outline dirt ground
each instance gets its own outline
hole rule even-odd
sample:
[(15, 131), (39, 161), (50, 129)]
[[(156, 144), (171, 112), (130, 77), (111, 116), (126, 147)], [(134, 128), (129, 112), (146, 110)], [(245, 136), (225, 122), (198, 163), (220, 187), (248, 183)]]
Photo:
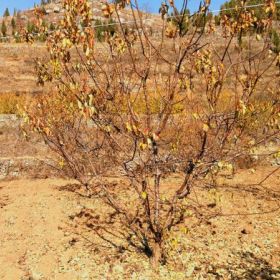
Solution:
[[(36, 180), (17, 180), (0, 182), (0, 279), (10, 280), (25, 279), (157, 279), (280, 279), (280, 218), (279, 214), (280, 182), (280, 173), (275, 173), (260, 187), (252, 185), (263, 179), (265, 175), (276, 169), (271, 167), (259, 168), (255, 172), (245, 171), (240, 172), (233, 180), (221, 179), (220, 186), (216, 191), (219, 197), (214, 208), (209, 206), (208, 214), (213, 212), (221, 214), (206, 217), (203, 222), (198, 224), (196, 218), (191, 215), (186, 219), (185, 226), (189, 229), (183, 233), (179, 228), (174, 231), (177, 237), (170, 241), (174, 243), (169, 257), (170, 261), (160, 269), (160, 275), (156, 277), (149, 268), (149, 263), (146, 257), (134, 253), (123, 251), (118, 251), (112, 245), (102, 242), (89, 230), (82, 226), (82, 222), (72, 218), (84, 209), (88, 208), (97, 213), (101, 213), (102, 205), (100, 201), (94, 201), (62, 187), (70, 183), (63, 180), (54, 179)], [(193, 196), (201, 203), (208, 206), (213, 198), (208, 191), (197, 189)], [(165, 186), (173, 183), (180, 178), (175, 178)]]
[(26, 93), (34, 93), (42, 91), (36, 84), (35, 67), (34, 69), (35, 61), (34, 61), (37, 57), (41, 57), (44, 50), (44, 46), (41, 44), (36, 44), (36, 46), (25, 44), (0, 44), (0, 75), (1, 93), (17, 93), (21, 94)]

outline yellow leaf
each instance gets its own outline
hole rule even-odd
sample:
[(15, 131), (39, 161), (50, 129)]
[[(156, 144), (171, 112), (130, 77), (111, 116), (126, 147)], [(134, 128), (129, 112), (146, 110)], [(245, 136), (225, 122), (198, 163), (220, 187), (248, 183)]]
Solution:
[(153, 143), (151, 138), (149, 136), (147, 139), (147, 142), (150, 148), (153, 146)]
[(183, 234), (187, 234), (189, 231), (187, 227), (181, 227), (180, 230)]
[(71, 39), (65, 38), (62, 40), (62, 47), (64, 48), (71, 47), (72, 44), (70, 40)]
[(88, 57), (90, 54), (90, 48), (87, 46), (85, 53), (86, 56)]
[(233, 172), (233, 168), (234, 169), (232, 164), (229, 163), (225, 165), (225, 169), (231, 172), (232, 170)]
[(209, 130), (209, 126), (207, 124), (203, 124), (203, 131), (208, 132)]
[(242, 100), (239, 100), (238, 109), (240, 113), (241, 111), (241, 114), (245, 115), (247, 111), (247, 107), (246, 106)]
[(280, 151), (279, 151), (273, 156), (276, 158), (280, 158)]
[(137, 132), (137, 128), (134, 124), (132, 127), (132, 128), (135, 133)]
[(65, 163), (63, 159), (59, 162), (60, 169), (61, 168), (62, 169), (65, 165)]
[(81, 111), (83, 108), (83, 106), (80, 100), (76, 101), (78, 102), (78, 107)]
[(127, 128), (128, 132), (131, 132), (132, 131), (132, 127), (131, 126), (129, 123), (126, 123), (126, 130)]
[(197, 113), (193, 113), (192, 115), (195, 120), (198, 120), (199, 119), (199, 115)]
[(145, 200), (147, 197), (147, 193), (146, 192), (142, 192), (141, 197)]
[(145, 150), (147, 148), (147, 144), (143, 143), (139, 143), (141, 144), (139, 145), (141, 150)]
[(105, 127), (105, 131), (109, 133), (111, 132), (111, 127), (112, 126), (108, 125)]
[(44, 131), (46, 134), (46, 135), (50, 136), (51, 132), (49, 128), (50, 127), (46, 127), (44, 130)]
[(252, 146), (256, 144), (256, 143), (255, 139), (251, 139), (253, 140), (249, 141), (249, 145), (251, 145)]
[(91, 117), (92, 116), (97, 113), (96, 108), (93, 106), (92, 106), (89, 108), (90, 112)]
[(159, 140), (159, 136), (155, 133), (153, 133), (153, 138), (156, 142), (157, 141)]

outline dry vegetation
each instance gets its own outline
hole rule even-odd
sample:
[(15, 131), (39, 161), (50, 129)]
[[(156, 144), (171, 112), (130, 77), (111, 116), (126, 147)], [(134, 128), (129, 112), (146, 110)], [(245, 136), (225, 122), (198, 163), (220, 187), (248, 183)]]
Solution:
[[(17, 120), (0, 120), (1, 165), (0, 202), (0, 250), (1, 279), (11, 279), (11, 274), (19, 279), (280, 279), (279, 160), (279, 119), (280, 115), (279, 82), (280, 54), (273, 46), (270, 35), (275, 9), (274, 1), (266, 1), (263, 20), (256, 19), (250, 11), (243, 7), (236, 18), (223, 17), (217, 34), (210, 22), (203, 20), (208, 17), (209, 1), (205, 1), (199, 12), (192, 16), (185, 14), (187, 0), (180, 13), (171, 0), (170, 8), (177, 17), (169, 19), (165, 5), (161, 6), (162, 20), (160, 38), (152, 37), (146, 30), (136, 1), (120, 1), (102, 6), (104, 15), (119, 20), (119, 27), (114, 34), (104, 33), (104, 42), (96, 44), (90, 5), (86, 1), (64, 0), (65, 17), (56, 31), (47, 38), (47, 53), (41, 44), (23, 45), (24, 54), (13, 59), (27, 63), (29, 77), (8, 58), (3, 65), (14, 67), (18, 79), (10, 85), (9, 71), (1, 73), (1, 83), (4, 94), (0, 95), (0, 114), (17, 114)], [(126, 29), (118, 16), (126, 6), (134, 17), (134, 29)], [(44, 35), (46, 31), (37, 13), (38, 29)], [(19, 94), (17, 83), (30, 94)], [(36, 63), (37, 85), (32, 67)], [(262, 31), (261, 35), (255, 33), (255, 26)], [(8, 45), (4, 45), (5, 52), (9, 54)], [(13, 177), (22, 179), (14, 182)]]
[(2, 93), (0, 96), (0, 114), (13, 114), (18, 115), (20, 114), (20, 110), (28, 103), (28, 99), (30, 100), (31, 98), (26, 96), (22, 94), (6, 93)]

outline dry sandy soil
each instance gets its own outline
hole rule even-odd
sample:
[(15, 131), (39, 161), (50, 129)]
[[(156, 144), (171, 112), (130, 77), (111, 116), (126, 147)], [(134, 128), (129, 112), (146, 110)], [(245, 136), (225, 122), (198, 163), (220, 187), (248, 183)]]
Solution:
[[(0, 279), (10, 280), (19, 279), (153, 279), (280, 279), (280, 218), (279, 214), (280, 182), (280, 173), (275, 173), (260, 187), (252, 185), (262, 180), (267, 173), (276, 169), (271, 167), (259, 167), (254, 175), (248, 171), (241, 171), (233, 180), (221, 179), (219, 185), (224, 187), (216, 191), (219, 197), (215, 207), (209, 207), (205, 218), (198, 223), (198, 219), (192, 214), (185, 221), (187, 232), (176, 229), (176, 239), (169, 241), (174, 243), (170, 252), (170, 258), (168, 264), (160, 268), (160, 276), (155, 276), (149, 268), (148, 260), (144, 257), (132, 252), (120, 251), (111, 244), (102, 241), (83, 225), (83, 220), (77, 218), (84, 209), (90, 209), (95, 213), (102, 215), (102, 203), (98, 200), (93, 201), (76, 193), (65, 187), (69, 182), (56, 179), (34, 180), (8, 180), (0, 182)], [(197, 189), (195, 196), (201, 204), (209, 205), (213, 198), (208, 191)], [(175, 177), (172, 181), (166, 183), (166, 187), (170, 187), (179, 178)], [(215, 212), (221, 215), (210, 215)]]
[(0, 93), (16, 93), (20, 94), (27, 93), (35, 93), (40, 92), (43, 90), (36, 86), (35, 63), (35, 58), (44, 56), (44, 45), (40, 44), (36, 44), (36, 46), (25, 44), (0, 44), (0, 80), (1, 88)]

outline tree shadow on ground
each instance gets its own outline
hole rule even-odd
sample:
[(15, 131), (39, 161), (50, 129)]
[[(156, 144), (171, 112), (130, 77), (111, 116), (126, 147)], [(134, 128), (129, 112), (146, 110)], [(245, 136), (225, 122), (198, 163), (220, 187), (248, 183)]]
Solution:
[(231, 279), (238, 280), (254, 280), (258, 279), (261, 280), (280, 279), (280, 267), (274, 269), (271, 264), (266, 260), (262, 258), (256, 256), (250, 252), (242, 252), (238, 254), (238, 263), (232, 265), (230, 269)]
[[(70, 225), (74, 231), (75, 235), (85, 240), (95, 254), (99, 254), (100, 258), (106, 257), (106, 261), (114, 259), (122, 258), (125, 253), (129, 254), (133, 252), (144, 253), (149, 256), (141, 245), (132, 241), (131, 234), (129, 233), (127, 228), (123, 232), (120, 222), (114, 218), (117, 216), (115, 211), (109, 211), (108, 212), (102, 210), (103, 205), (102, 200), (98, 200), (97, 204), (100, 211), (84, 207), (79, 211), (69, 216), (71, 221)], [(276, 268), (269, 262), (265, 259), (247, 251), (234, 251), (231, 256), (232, 256), (230, 264), (224, 265), (211, 264), (211, 271), (208, 270), (208, 265), (203, 260), (200, 264), (206, 268), (206, 272), (210, 275), (214, 275), (215, 279), (248, 280), (270, 280), (280, 279), (280, 267)], [(86, 202), (91, 196), (80, 193), (82, 187), (78, 184), (70, 184), (59, 188), (60, 192), (61, 191), (74, 193), (86, 199)], [(205, 256), (198, 256), (199, 259)], [(224, 272), (219, 272), (221, 268)], [(265, 252), (263, 252), (263, 256), (265, 256)], [(226, 278), (224, 273), (228, 276)]]

